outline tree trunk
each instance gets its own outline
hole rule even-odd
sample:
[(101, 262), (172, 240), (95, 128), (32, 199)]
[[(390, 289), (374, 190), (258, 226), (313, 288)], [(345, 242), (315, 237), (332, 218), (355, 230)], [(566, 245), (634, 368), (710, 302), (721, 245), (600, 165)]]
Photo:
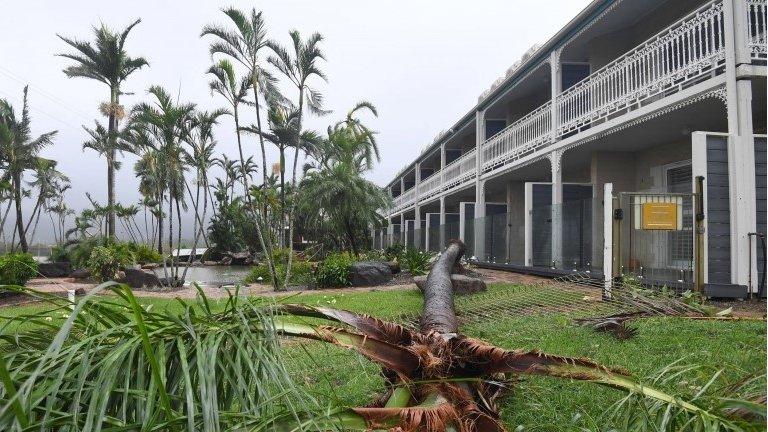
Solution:
[(115, 113), (115, 109), (119, 101), (119, 90), (116, 86), (111, 89), (109, 120), (109, 141), (110, 143), (107, 156), (107, 207), (107, 221), (108, 237), (115, 238), (115, 196), (115, 172), (114, 163), (116, 142), (117, 124), (117, 119)]
[(442, 253), (439, 258), (434, 264), (428, 276), (424, 290), (424, 301), (423, 312), (420, 323), (420, 331), (424, 334), (434, 331), (444, 335), (455, 335), (458, 331), (458, 322), (455, 314), (453, 290), (451, 280), (451, 273), (455, 263), (459, 261), (465, 250), (464, 244), (460, 241), (454, 239)]
[(25, 235), (25, 231), (22, 212), (21, 199), (21, 177), (20, 173), (14, 173), (12, 176), (13, 185), (16, 216), (16, 223), (19, 236), (19, 242), (22, 252), (28, 252), (28, 246)]

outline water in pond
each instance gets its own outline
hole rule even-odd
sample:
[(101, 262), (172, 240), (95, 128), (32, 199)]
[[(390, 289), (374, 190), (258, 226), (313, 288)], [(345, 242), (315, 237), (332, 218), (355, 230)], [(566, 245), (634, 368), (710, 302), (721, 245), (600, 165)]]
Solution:
[[(251, 268), (250, 266), (199, 266), (188, 268), (185, 280), (188, 282), (197, 282), (203, 285), (228, 285), (241, 284)], [(154, 269), (154, 273), (159, 277), (164, 277), (164, 272), (161, 266), (160, 268)], [(183, 268), (179, 270), (180, 275), (184, 270)]]

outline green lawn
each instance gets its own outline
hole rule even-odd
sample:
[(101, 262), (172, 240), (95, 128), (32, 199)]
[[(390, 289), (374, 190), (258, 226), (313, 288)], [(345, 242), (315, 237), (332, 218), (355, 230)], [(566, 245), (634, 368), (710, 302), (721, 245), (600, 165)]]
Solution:
[[(488, 317), (473, 320), (462, 327), (463, 333), (508, 348), (539, 349), (550, 353), (568, 356), (589, 357), (609, 366), (622, 366), (638, 377), (648, 377), (674, 361), (703, 367), (679, 378), (665, 390), (691, 395), (721, 368), (725, 370), (718, 385), (735, 384), (747, 376), (766, 374), (766, 330), (764, 322), (746, 321), (717, 322), (667, 318), (642, 319), (635, 323), (639, 333), (636, 338), (623, 341), (572, 324), (573, 315), (594, 314), (594, 307), (575, 308), (567, 311), (546, 309), (552, 303), (587, 304), (582, 294), (543, 292), (539, 288), (493, 283), (487, 296), (458, 298), (457, 311), (475, 315), (494, 299), (503, 298), (507, 311), (495, 307)], [(540, 377), (525, 377), (513, 385), (513, 392), (501, 402), (503, 418), (510, 430), (576, 430), (583, 427), (592, 430), (609, 430), (603, 413), (622, 396), (622, 392), (587, 383)], [(320, 343), (310, 343), (303, 345), (289, 344), (287, 351), (291, 371), (321, 400), (334, 400), (345, 405), (362, 405), (371, 402), (383, 385), (376, 368), (354, 353)], [(412, 320), (421, 309), (421, 294), (415, 289), (404, 291), (383, 291), (337, 294), (305, 294), (289, 296), (288, 302), (348, 309), (402, 322)], [(181, 309), (177, 302), (165, 300), (140, 299), (141, 303), (158, 308)], [(0, 309), (0, 316), (15, 315), (41, 309), (41, 305)]]

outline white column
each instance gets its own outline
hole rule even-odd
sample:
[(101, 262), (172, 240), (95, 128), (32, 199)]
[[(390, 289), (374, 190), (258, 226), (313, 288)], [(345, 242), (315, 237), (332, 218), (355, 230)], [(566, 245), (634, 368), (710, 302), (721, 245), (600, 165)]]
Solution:
[(442, 251), (446, 246), (447, 241), (446, 234), (446, 222), (445, 201), (445, 197), (441, 196), (439, 199), (440, 210), (439, 211), (439, 221), (440, 225), (439, 228), (439, 245), (438, 250)]
[(549, 154), (551, 165), (552, 197), (552, 205), (551, 210), (552, 214), (551, 223), (551, 234), (552, 238), (551, 249), (551, 259), (555, 267), (563, 267), (562, 256), (562, 210), (563, 192), (561, 163), (562, 159), (562, 151), (556, 150)]
[(730, 206), (731, 212), (731, 283), (748, 286), (750, 267), (753, 271), (753, 281), (756, 277), (756, 249), (754, 244), (750, 255), (748, 232), (754, 232), (756, 227), (755, 210), (756, 205), (754, 143), (751, 102), (752, 92), (751, 82), (747, 79), (737, 80), (736, 69), (740, 64), (751, 63), (747, 44), (746, 5), (744, 0), (725, 0), (723, 4), (724, 8), (726, 63), (726, 83), (729, 141), (728, 145)]
[(421, 170), (419, 161), (415, 165), (415, 184), (414, 188), (415, 192), (415, 202), (414, 207), (415, 211), (414, 222), (414, 243), (413, 247), (420, 249), (424, 243), (423, 237), (425, 233), (421, 229), (421, 220), (420, 197)]
[(603, 197), (603, 232), (604, 236), (603, 243), (603, 268), (604, 282), (603, 299), (611, 299), (613, 259), (613, 183), (605, 183)]
[(474, 209), (474, 219), (473, 224), (474, 230), (474, 257), (475, 255), (479, 261), (486, 261), (485, 250), (485, 221), (486, 211), (485, 188), (485, 180), (478, 180), (476, 183), (476, 193)]
[(475, 187), (476, 191), (474, 211), (474, 251), (473, 255), (480, 261), (485, 261), (485, 238), (484, 219), (486, 210), (485, 201), (484, 181), (481, 179), (483, 159), (483, 147), (482, 145), (485, 140), (485, 110), (478, 110), (476, 114), (476, 176)]
[(399, 240), (400, 244), (405, 245), (407, 240), (405, 226), (405, 220), (404, 213), (400, 213), (400, 231), (399, 235), (400, 239)]
[(552, 142), (557, 141), (557, 130), (559, 119), (556, 100), (562, 89), (562, 79), (561, 77), (562, 73), (560, 61), (560, 55), (562, 51), (562, 47), (554, 50), (550, 53), (551, 86), (551, 138)]

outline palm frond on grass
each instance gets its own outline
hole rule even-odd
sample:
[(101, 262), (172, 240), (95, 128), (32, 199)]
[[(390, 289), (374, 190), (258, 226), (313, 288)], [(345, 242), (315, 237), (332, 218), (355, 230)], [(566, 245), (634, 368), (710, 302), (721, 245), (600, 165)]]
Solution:
[[(298, 430), (315, 430), (312, 419), (332, 415), (297, 387), (285, 369), (268, 304), (240, 300), (235, 293), (223, 304), (213, 305), (202, 295), (198, 307), (183, 302), (183, 313), (177, 314), (142, 306), (127, 287), (110, 283), (101, 285), (73, 306), (64, 298), (37, 293), (51, 307), (38, 313), (7, 320), (1, 333), (0, 384), (0, 430), (202, 430), (211, 431), (236, 429), (269, 430), (276, 424), (292, 424)], [(9, 332), (20, 321), (32, 329)], [(95, 294), (109, 289), (116, 295), (94, 298)], [(16, 286), (17, 291), (29, 291)]]

